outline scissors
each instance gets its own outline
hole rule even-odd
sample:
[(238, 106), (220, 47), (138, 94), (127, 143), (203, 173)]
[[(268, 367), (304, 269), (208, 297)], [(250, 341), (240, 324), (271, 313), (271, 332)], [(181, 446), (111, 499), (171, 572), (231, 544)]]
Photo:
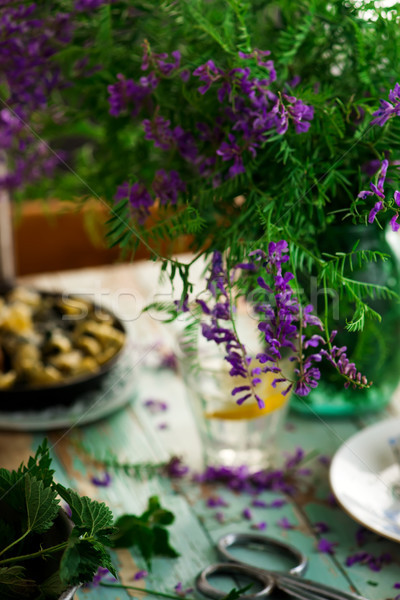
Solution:
[[(196, 583), (197, 590), (206, 596), (215, 600), (220, 600), (225, 597), (226, 593), (212, 586), (208, 580), (209, 576), (219, 574), (244, 575), (261, 584), (262, 589), (255, 594), (243, 594), (239, 598), (245, 600), (257, 600), (267, 597), (275, 590), (280, 590), (298, 600), (368, 600), (364, 597), (338, 590), (329, 586), (308, 580), (300, 577), (305, 573), (308, 561), (305, 555), (293, 546), (275, 539), (258, 534), (252, 534), (230, 533), (220, 538), (216, 546), (219, 557), (225, 562), (216, 563), (208, 566), (197, 576)], [(257, 550), (272, 551), (281, 556), (295, 561), (295, 566), (286, 572), (258, 568), (239, 560), (228, 551), (234, 546), (252, 548)]]

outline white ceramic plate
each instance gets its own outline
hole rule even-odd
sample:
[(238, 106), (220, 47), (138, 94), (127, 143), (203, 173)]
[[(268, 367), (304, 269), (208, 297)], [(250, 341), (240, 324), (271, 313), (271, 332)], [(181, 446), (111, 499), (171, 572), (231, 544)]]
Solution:
[(330, 479), (332, 490), (343, 509), (357, 521), (366, 527), (385, 537), (400, 542), (400, 497), (394, 492), (394, 486), (400, 482), (400, 467), (396, 463), (391, 449), (389, 445), (389, 439), (400, 436), (400, 417), (382, 421), (367, 428), (354, 435), (343, 444), (336, 453), (331, 464)]

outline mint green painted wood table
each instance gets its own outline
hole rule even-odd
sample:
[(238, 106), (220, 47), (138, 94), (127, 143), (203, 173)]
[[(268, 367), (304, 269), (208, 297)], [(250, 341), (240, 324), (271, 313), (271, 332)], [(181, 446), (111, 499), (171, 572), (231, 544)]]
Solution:
[[(286, 453), (293, 453), (298, 446), (307, 452), (316, 451), (317, 456), (308, 463), (311, 473), (302, 476), (300, 489), (293, 497), (265, 491), (256, 498), (268, 503), (283, 497), (287, 503), (279, 508), (252, 507), (252, 495), (233, 491), (225, 486), (194, 482), (190, 477), (172, 480), (160, 475), (136, 478), (121, 471), (111, 471), (112, 481), (109, 487), (97, 487), (91, 483), (92, 476), (104, 474), (101, 465), (87, 455), (101, 460), (110, 451), (123, 462), (165, 462), (173, 455), (181, 456), (194, 473), (202, 470), (202, 457), (199, 439), (182, 382), (176, 373), (158, 366), (161, 355), (171, 347), (172, 334), (151, 315), (138, 316), (144, 305), (154, 299), (156, 288), (159, 300), (169, 294), (167, 286), (157, 287), (158, 269), (153, 263), (134, 264), (40, 276), (23, 281), (47, 289), (65, 289), (75, 293), (94, 294), (93, 299), (100, 300), (117, 310), (130, 321), (133, 383), (128, 403), (105, 418), (89, 424), (55, 431), (0, 431), (0, 467), (16, 467), (47, 434), (51, 443), (57, 479), (62, 483), (73, 487), (81, 493), (106, 502), (116, 515), (143, 512), (149, 495), (158, 495), (163, 505), (175, 513), (176, 519), (171, 528), (171, 542), (181, 555), (178, 559), (155, 558), (151, 574), (144, 580), (134, 581), (134, 574), (146, 566), (137, 551), (122, 550), (114, 553), (121, 583), (171, 593), (179, 580), (184, 588), (192, 587), (194, 578), (203, 567), (216, 560), (214, 544), (222, 534), (230, 532), (254, 532), (254, 523), (267, 522), (266, 534), (297, 545), (309, 558), (308, 578), (360, 594), (372, 600), (393, 599), (399, 591), (392, 587), (400, 578), (400, 545), (371, 533), (365, 533), (365, 543), (361, 548), (357, 545), (356, 534), (360, 526), (340, 508), (332, 504), (327, 466), (317, 458), (321, 455), (330, 456), (352, 435), (375, 421), (400, 414), (398, 400), (394, 399), (385, 412), (366, 417), (327, 421), (315, 415), (301, 416), (289, 413), (286, 428), (280, 440), (282, 462)], [(132, 597), (143, 598), (148, 593), (98, 587), (79, 590), (74, 600), (114, 600)], [(377, 555), (390, 553), (392, 561), (376, 573), (360, 563), (346, 568), (346, 557), (361, 550)], [(330, 529), (322, 536), (337, 544), (333, 556), (317, 552), (319, 535), (315, 523), (325, 522)], [(168, 410), (154, 414), (144, 404), (149, 398), (168, 402)], [(213, 496), (221, 496), (228, 505), (221, 508), (209, 508), (206, 500)], [(294, 528), (282, 529), (278, 523), (285, 516)], [(252, 520), (243, 518), (242, 512), (247, 507), (251, 508)], [(224, 511), (224, 523), (216, 518), (217, 511)]]

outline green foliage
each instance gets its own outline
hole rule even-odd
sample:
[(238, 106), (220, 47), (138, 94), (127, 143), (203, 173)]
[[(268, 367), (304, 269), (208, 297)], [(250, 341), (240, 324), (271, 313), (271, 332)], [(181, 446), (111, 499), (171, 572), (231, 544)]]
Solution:
[(165, 527), (171, 524), (174, 520), (174, 515), (169, 511), (162, 508), (157, 497), (154, 496), (149, 499), (148, 508), (141, 516), (129, 515), (122, 515), (116, 522), (117, 532), (111, 536), (113, 547), (137, 547), (146, 561), (147, 565), (151, 568), (151, 559), (156, 555), (161, 555), (171, 557), (177, 557), (179, 553), (169, 544), (169, 534)]
[[(79, 203), (93, 194), (110, 206), (107, 240), (111, 246), (120, 246), (125, 257), (133, 256), (140, 246), (146, 247), (152, 259), (158, 259), (173, 283), (177, 276), (183, 281), (182, 299), (191, 288), (191, 269), (172, 257), (176, 238), (187, 239), (195, 255), (208, 257), (214, 249), (228, 253), (229, 265), (242, 261), (251, 249), (267, 249), (269, 242), (287, 239), (291, 250), (291, 269), (302, 283), (314, 276), (322, 287), (323, 301), (317, 310), (321, 319), (331, 330), (329, 290), (337, 290), (346, 313), (342, 328), (369, 336), (389, 305), (398, 302), (395, 286), (370, 279), (377, 259), (388, 279), (398, 279), (398, 273), (390, 271), (378, 246), (383, 243), (380, 228), (385, 231), (394, 212), (393, 192), (400, 187), (400, 117), (392, 118), (383, 126), (371, 126), (372, 116), (397, 80), (400, 55), (400, 3), (385, 8), (375, 1), (280, 0), (276, 3), (259, 0), (162, 0), (154, 11), (154, 2), (139, 0), (133, 9), (129, 0), (119, 0), (79, 14), (72, 43), (53, 56), (70, 84), (49, 100), (49, 110), (36, 116), (41, 136), (54, 148), (72, 147), (67, 160), (72, 169), (60, 169), (53, 180), (25, 189), (25, 198), (57, 192), (59, 197), (75, 197)], [(251, 54), (256, 50), (270, 50), (277, 76), (267, 87), (279, 99), (291, 94), (315, 110), (309, 131), (297, 134), (292, 121), (284, 135), (274, 130), (253, 148), (242, 132), (241, 110), (235, 124), (223, 119), (234, 106), (239, 85), (236, 81), (222, 99), (217, 93), (238, 69), (249, 69), (249, 76), (266, 85), (267, 70), (256, 57), (241, 59), (239, 51)], [(142, 105), (136, 98), (117, 117), (110, 114), (108, 86), (116, 84), (118, 73), (137, 84), (150, 72), (142, 69), (143, 43), (155, 55), (180, 51), (182, 64), (175, 71), (165, 74), (152, 67), (158, 79), (158, 86)], [(166, 144), (167, 150), (144, 137), (143, 120), (162, 116), (172, 130), (179, 126), (197, 145), (197, 157), (188, 158), (177, 144)], [(375, 200), (358, 198), (359, 191), (369, 189), (368, 165), (387, 157), (390, 163), (385, 189), (385, 208), (373, 224), (366, 221)], [(139, 218), (128, 198), (115, 203), (116, 189), (123, 184), (141, 183), (155, 201), (149, 218)], [(157, 198), (153, 183), (159, 170), (178, 172), (186, 187), (170, 202)], [(222, 143), (231, 144), (232, 134), (239, 145), (244, 172), (231, 178), (233, 159), (224, 161), (219, 152)], [(192, 73), (210, 60), (224, 74), (203, 93), (197, 91), (203, 82)], [(370, 247), (348, 253), (361, 238), (360, 226), (371, 234)], [(206, 175), (197, 168), (203, 157), (212, 159), (211, 174)], [(54, 0), (53, 5), (68, 12), (74, 0)], [(91, 74), (83, 78), (75, 65), (84, 59)], [(207, 139), (198, 128), (199, 122), (213, 133)], [(241, 284), (244, 294), (254, 279), (250, 277)], [(173, 319), (178, 312), (171, 310), (167, 317)], [(305, 291), (304, 303), (312, 301)], [(18, 483), (15, 497), (22, 495)]]
[[(34, 456), (30, 457), (26, 465), (22, 464), (17, 471), (0, 470), (0, 504), (2, 516), (0, 523), (0, 596), (5, 599), (26, 598), (44, 599), (57, 597), (69, 585), (91, 581), (99, 566), (107, 567), (115, 576), (116, 573), (105, 545), (111, 544), (109, 536), (112, 532), (112, 513), (106, 505), (78, 495), (74, 492), (54, 482), (47, 439), (38, 448)], [(70, 504), (75, 525), (66, 539), (53, 546), (49, 546), (42, 542), (39, 534), (43, 534), (56, 524), (60, 509), (59, 505), (58, 494)], [(35, 568), (30, 568), (31, 560), (39, 556), (45, 560), (56, 552), (61, 553), (60, 568), (44, 581), (40, 579), (41, 573)]]

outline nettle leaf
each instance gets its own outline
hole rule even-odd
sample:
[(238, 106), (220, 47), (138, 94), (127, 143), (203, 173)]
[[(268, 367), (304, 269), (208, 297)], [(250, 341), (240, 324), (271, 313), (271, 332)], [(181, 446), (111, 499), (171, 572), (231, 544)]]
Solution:
[(61, 581), (59, 571), (57, 571), (54, 573), (38, 586), (41, 593), (37, 600), (44, 600), (50, 598), (58, 598), (65, 591), (66, 587), (66, 583)]
[(1, 501), (7, 504), (17, 511), (20, 512), (24, 512), (25, 502), (25, 497), (24, 474), (14, 471), (9, 471), (1, 467), (0, 472), (0, 493)]
[(36, 586), (36, 583), (32, 580), (25, 578), (25, 567), (14, 565), (9, 567), (0, 567), (0, 596), (2, 600), (5, 600), (17, 598), (23, 598), (31, 596), (33, 590)]
[(45, 487), (43, 481), (37, 479), (26, 473), (25, 476), (26, 516), (27, 521), (26, 525), (27, 529), (33, 532), (42, 533), (48, 530), (52, 525), (58, 513), (59, 505), (56, 492), (49, 487)]
[(148, 499), (148, 509), (142, 514), (140, 518), (142, 521), (146, 521), (150, 520), (155, 523), (158, 523), (163, 525), (167, 525), (171, 524), (174, 520), (174, 516), (172, 512), (162, 508), (159, 501), (158, 497), (153, 496)]
[(21, 465), (19, 469), (23, 474), (29, 472), (29, 474), (39, 480), (42, 480), (45, 487), (49, 487), (53, 482), (54, 469), (50, 468), (52, 460), (49, 453), (49, 448), (47, 439), (45, 438), (42, 443), (37, 449), (34, 457), (29, 457), (27, 465)]
[(151, 560), (154, 555), (160, 555), (172, 557), (180, 556), (169, 543), (169, 532), (162, 526), (171, 524), (174, 519), (173, 513), (162, 508), (157, 497), (154, 496), (149, 499), (147, 510), (140, 516), (132, 515), (122, 515), (115, 523), (117, 531), (111, 537), (112, 547), (137, 547), (145, 560), (149, 568), (151, 568)]
[(165, 529), (159, 526), (155, 526), (153, 529), (154, 539), (153, 546), (154, 554), (167, 556), (170, 557), (175, 558), (179, 556), (179, 553), (170, 545), (169, 540), (169, 532)]
[(107, 507), (105, 503), (93, 500), (86, 496), (80, 496), (72, 490), (66, 488), (60, 484), (56, 484), (55, 488), (59, 494), (68, 504), (71, 510), (71, 518), (75, 525), (75, 530), (81, 534), (85, 533), (90, 536), (95, 536), (99, 537), (102, 533), (103, 538), (109, 534), (112, 529), (113, 516), (111, 510)]
[(60, 564), (60, 578), (63, 582), (74, 585), (91, 581), (99, 566), (106, 567), (116, 578), (117, 575), (110, 558), (104, 546), (98, 542), (87, 539), (71, 538), (70, 542), (63, 554)]

